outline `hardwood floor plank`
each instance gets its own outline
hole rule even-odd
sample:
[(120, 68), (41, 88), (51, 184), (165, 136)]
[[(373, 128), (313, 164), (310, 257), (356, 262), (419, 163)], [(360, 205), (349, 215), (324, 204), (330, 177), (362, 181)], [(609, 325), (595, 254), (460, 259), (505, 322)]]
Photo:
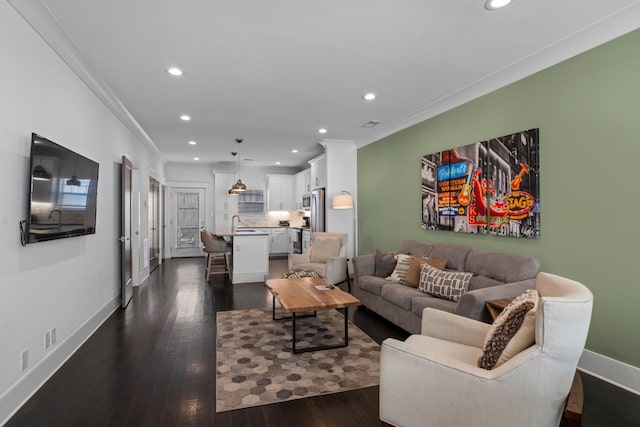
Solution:
[[(116, 311), (7, 423), (8, 427), (33, 426), (217, 426), (221, 427), (254, 426), (274, 427), (300, 425), (311, 427), (379, 426), (379, 387), (374, 387), (219, 413), (215, 413), (216, 351), (215, 314), (219, 311), (271, 307), (271, 295), (262, 283), (231, 285), (226, 279), (216, 277), (205, 283), (203, 258), (168, 260), (155, 270), (143, 285), (134, 289), (134, 298), (127, 309)], [(639, 408), (640, 397), (583, 373), (585, 400), (583, 419), (584, 426), (640, 426)], [(405, 339), (409, 334), (364, 308), (350, 309), (350, 319), (378, 343), (389, 337)], [(279, 277), (286, 269), (286, 258), (270, 262), (270, 277)]]

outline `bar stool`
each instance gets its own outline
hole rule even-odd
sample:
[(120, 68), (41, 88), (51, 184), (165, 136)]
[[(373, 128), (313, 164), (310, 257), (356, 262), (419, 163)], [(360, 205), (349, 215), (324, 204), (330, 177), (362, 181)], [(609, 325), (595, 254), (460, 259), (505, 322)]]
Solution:
[(203, 250), (207, 255), (206, 263), (205, 278), (208, 282), (210, 276), (220, 274), (224, 275), (228, 274), (227, 259), (227, 243), (223, 238), (211, 233), (206, 229), (202, 229), (200, 233), (202, 241), (204, 245)]

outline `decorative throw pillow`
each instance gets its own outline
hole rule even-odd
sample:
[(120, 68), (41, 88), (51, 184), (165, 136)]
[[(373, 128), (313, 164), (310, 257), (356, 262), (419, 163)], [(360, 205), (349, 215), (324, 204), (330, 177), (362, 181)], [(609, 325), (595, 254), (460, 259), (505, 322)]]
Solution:
[(444, 270), (446, 266), (448, 261), (445, 259), (433, 259), (425, 257), (412, 257), (412, 259), (407, 274), (406, 279), (404, 284), (411, 287), (418, 288), (420, 279), (421, 268), (421, 264), (425, 262), (434, 267), (439, 269)]
[(391, 275), (396, 265), (396, 257), (395, 259), (396, 252), (384, 252), (376, 249), (375, 260), (375, 269), (374, 276), (385, 278)]
[(432, 295), (441, 298), (447, 299), (455, 302), (467, 291), (473, 274), (471, 273), (456, 271), (446, 271), (433, 267), (427, 263), (422, 263), (420, 279), (418, 290)]
[[(513, 300), (494, 321), (485, 339), (482, 356), (478, 360), (478, 367), (490, 370), (500, 365), (514, 355), (533, 344), (535, 340), (535, 310), (537, 306), (538, 296), (537, 291), (529, 290)], [(526, 317), (527, 323), (520, 336), (516, 337), (524, 323)]]
[(317, 278), (321, 277), (319, 273), (315, 270), (301, 269), (294, 269), (286, 273), (283, 273), (281, 277), (283, 279), (310, 278)]
[(407, 274), (412, 257), (413, 256), (403, 254), (399, 254), (395, 256), (397, 262), (395, 268), (389, 277), (385, 278), (387, 279), (396, 282), (400, 284), (404, 284)]
[(326, 263), (327, 260), (332, 257), (337, 257), (339, 254), (341, 242), (339, 238), (319, 237), (314, 239), (310, 255), (310, 261), (313, 263)]

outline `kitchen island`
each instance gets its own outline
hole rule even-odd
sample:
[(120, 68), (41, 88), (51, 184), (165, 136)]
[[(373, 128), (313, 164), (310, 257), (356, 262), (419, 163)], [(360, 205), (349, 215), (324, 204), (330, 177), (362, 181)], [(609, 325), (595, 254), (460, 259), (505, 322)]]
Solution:
[(232, 232), (220, 234), (232, 239), (232, 250), (231, 259), (229, 265), (229, 274), (232, 284), (256, 282), (264, 282), (269, 272), (269, 243), (270, 238), (269, 234), (263, 231), (249, 228), (239, 228)]

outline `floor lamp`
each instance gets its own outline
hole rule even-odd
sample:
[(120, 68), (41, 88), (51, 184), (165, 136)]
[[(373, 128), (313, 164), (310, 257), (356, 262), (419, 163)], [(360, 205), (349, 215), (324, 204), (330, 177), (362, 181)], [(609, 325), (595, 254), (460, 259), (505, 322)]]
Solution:
[(332, 201), (332, 205), (333, 209), (353, 209), (353, 231), (354, 257), (357, 253), (356, 226), (356, 215), (355, 202), (353, 197), (351, 193), (343, 189), (340, 194), (333, 196)]

